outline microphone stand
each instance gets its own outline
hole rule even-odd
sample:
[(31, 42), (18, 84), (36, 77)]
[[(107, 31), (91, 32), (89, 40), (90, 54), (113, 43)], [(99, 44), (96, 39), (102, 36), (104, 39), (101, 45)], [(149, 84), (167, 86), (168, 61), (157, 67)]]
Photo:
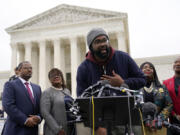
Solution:
[[(129, 112), (128, 110), (129, 119), (130, 133), (130, 135), (134, 135), (134, 133), (132, 131), (132, 122), (130, 108), (130, 104), (129, 97), (133, 95), (130, 93), (137, 93), (137, 91), (128, 89), (123, 87), (118, 88), (120, 87), (114, 87), (108, 84), (105, 84), (105, 85), (100, 88), (102, 89), (100, 89), (97, 97), (101, 97), (102, 94), (104, 90), (108, 88), (109, 89), (111, 89), (117, 91), (126, 92), (128, 97), (128, 108)], [(108, 135), (112, 135), (112, 131), (111, 133), (112, 127), (111, 129), (112, 125), (111, 122), (108, 122), (107, 125), (107, 129)], [(125, 135), (128, 135), (128, 127), (126, 124), (125, 129)]]
[[(81, 96), (81, 97), (85, 97), (96, 96), (97, 93), (97, 97), (101, 97), (103, 93), (103, 91), (108, 90), (106, 89), (111, 90), (112, 90), (116, 92), (123, 92), (121, 93), (125, 92), (126, 92), (126, 93), (128, 97), (128, 111), (129, 109), (128, 113), (129, 117), (130, 135), (134, 135), (134, 133), (132, 131), (132, 122), (130, 108), (130, 104), (129, 97), (133, 95), (130, 93), (139, 93), (138, 91), (129, 89), (124, 87), (114, 87), (109, 84), (108, 83), (103, 81), (100, 81), (95, 84), (91, 86), (84, 90), (84, 92)], [(112, 135), (112, 131), (111, 133), (112, 128), (112, 124), (109, 120), (109, 122), (107, 122), (107, 129), (108, 135)], [(125, 135), (128, 135), (128, 131), (128, 127), (126, 124), (125, 128), (125, 132), (126, 130)], [(98, 87), (102, 87), (101, 88), (95, 91), (92, 90), (95, 90), (95, 88), (97, 89)], [(136, 106), (137, 100), (136, 102), (135, 97), (134, 95), (135, 104)], [(118, 93), (114, 93), (116, 94)]]

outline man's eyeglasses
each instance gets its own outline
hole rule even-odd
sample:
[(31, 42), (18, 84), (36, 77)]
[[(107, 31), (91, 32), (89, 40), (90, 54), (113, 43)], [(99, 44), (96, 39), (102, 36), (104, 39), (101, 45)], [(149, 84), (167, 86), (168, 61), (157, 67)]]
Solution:
[(95, 40), (93, 43), (94, 45), (98, 45), (102, 43), (108, 43), (110, 41), (106, 38), (104, 38), (100, 40), (100, 39)]

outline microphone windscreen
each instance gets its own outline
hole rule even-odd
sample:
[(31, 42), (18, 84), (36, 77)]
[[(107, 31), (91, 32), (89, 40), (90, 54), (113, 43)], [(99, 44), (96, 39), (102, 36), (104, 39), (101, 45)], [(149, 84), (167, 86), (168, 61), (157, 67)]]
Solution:
[(142, 110), (143, 114), (148, 115), (154, 116), (157, 112), (157, 106), (151, 102), (147, 102), (142, 105)]

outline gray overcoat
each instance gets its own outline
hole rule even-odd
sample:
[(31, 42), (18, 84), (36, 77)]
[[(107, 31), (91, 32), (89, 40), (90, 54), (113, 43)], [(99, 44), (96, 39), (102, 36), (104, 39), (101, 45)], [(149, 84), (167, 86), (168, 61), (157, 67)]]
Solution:
[(43, 129), (44, 135), (57, 135), (59, 131), (63, 128), (66, 132), (67, 135), (67, 119), (65, 111), (65, 106), (64, 99), (65, 93), (68, 95), (70, 95), (70, 91), (67, 89), (62, 90), (58, 90), (52, 87), (51, 87), (47, 89), (42, 93), (42, 94), (40, 102), (40, 106), (41, 114), (45, 121), (44, 127)]

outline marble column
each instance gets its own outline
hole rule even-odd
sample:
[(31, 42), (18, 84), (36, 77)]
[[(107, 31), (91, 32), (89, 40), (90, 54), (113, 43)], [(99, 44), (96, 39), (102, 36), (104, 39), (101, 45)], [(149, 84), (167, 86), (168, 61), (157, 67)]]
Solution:
[(118, 43), (118, 50), (120, 50), (126, 52), (127, 52), (127, 47), (124, 33), (116, 33), (116, 35)]
[(25, 53), (23, 47), (19, 47), (21, 48), (18, 48), (19, 57), (19, 61), (17, 62), (19, 63), (23, 61), (24, 61), (25, 55)]
[(44, 40), (42, 41), (40, 41), (39, 44), (39, 52), (40, 50), (39, 55), (39, 84), (41, 87), (42, 91), (45, 90), (46, 86), (46, 76), (47, 78), (46, 71), (46, 41)]
[(25, 61), (29, 61), (31, 64), (31, 56), (32, 50), (32, 46), (31, 42), (27, 42), (26, 44), (25, 42)]
[(12, 52), (11, 57), (11, 75), (14, 75), (14, 69), (17, 65), (17, 44), (15, 43), (11, 43), (11, 48)]
[(75, 97), (76, 97), (76, 77), (78, 64), (78, 60), (77, 55), (78, 57), (77, 52), (78, 54), (77, 50), (78, 51), (77, 43), (77, 39), (76, 37), (72, 37), (70, 40), (70, 48), (71, 54), (70, 52), (71, 56), (71, 84), (72, 96)]
[(87, 37), (85, 35), (84, 39), (85, 41), (86, 53), (90, 50), (89, 49), (87, 42)]
[(61, 69), (61, 65), (60, 60), (61, 57), (59, 56), (61, 55), (60, 50), (60, 40), (59, 39), (55, 39), (53, 40), (54, 50), (54, 67), (57, 68)]

